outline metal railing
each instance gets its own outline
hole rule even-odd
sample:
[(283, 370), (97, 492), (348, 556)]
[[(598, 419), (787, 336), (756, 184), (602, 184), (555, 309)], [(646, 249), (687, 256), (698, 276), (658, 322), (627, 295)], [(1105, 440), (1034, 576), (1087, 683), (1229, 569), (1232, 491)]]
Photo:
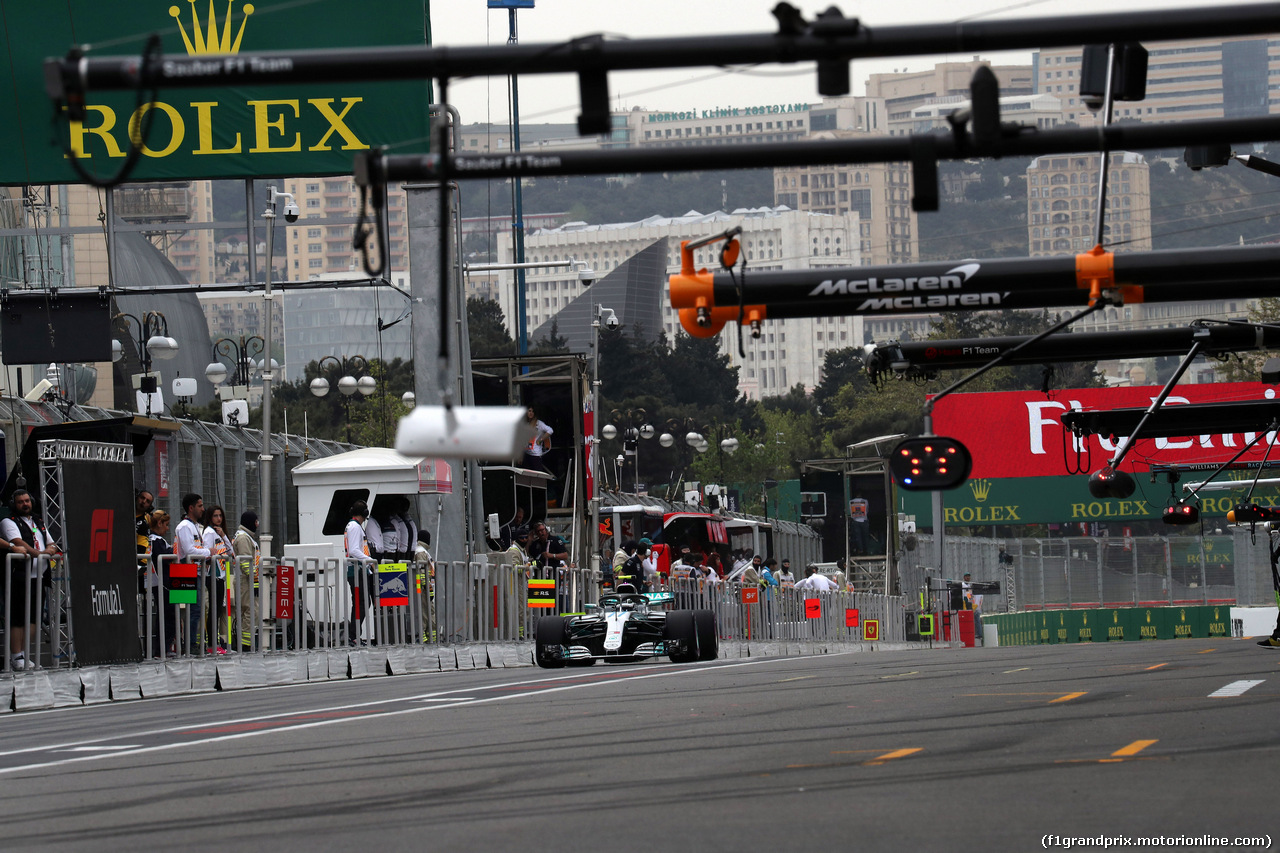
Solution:
[(1086, 537), (999, 539), (948, 536), (941, 569), (934, 567), (935, 551), (930, 536), (921, 536), (917, 548), (901, 563), (901, 591), (913, 595), (929, 582), (936, 589), (946, 580), (956, 581), (969, 571), (974, 582), (1000, 582), (1000, 593), (984, 596), (983, 609), (988, 612), (1044, 609), (1203, 604), (1265, 605), (1274, 601), (1265, 531), (1253, 536), (1246, 527), (1198, 536)]
[[(164, 554), (146, 574), (137, 596), (137, 642), (143, 661), (376, 645), (500, 643), (533, 640), (540, 616), (582, 613), (600, 598), (600, 577), (575, 566), (553, 569), (514, 564), (505, 554), (486, 562), (391, 563), (365, 564), (339, 559), (289, 559), (209, 558), (185, 560)], [(905, 637), (906, 598), (842, 591), (828, 593), (771, 587), (759, 590), (757, 602), (745, 603), (739, 584), (673, 580), (661, 588), (675, 594), (674, 609), (708, 609), (716, 612), (721, 640), (854, 642), (862, 640), (866, 620), (878, 620), (881, 640), (900, 641)], [(59, 558), (39, 557), (34, 576), (21, 556), (9, 555), (3, 585), (6, 603), (22, 595), (34, 601), (37, 629), (24, 636), (23, 658), (44, 669), (78, 665), (71, 619), (69, 576)], [(554, 607), (529, 606), (529, 579), (556, 580)], [(4, 606), (5, 638), (12, 636), (11, 607)], [(11, 656), (4, 655), (3, 672), (13, 671)], [(849, 618), (856, 609), (858, 626)]]

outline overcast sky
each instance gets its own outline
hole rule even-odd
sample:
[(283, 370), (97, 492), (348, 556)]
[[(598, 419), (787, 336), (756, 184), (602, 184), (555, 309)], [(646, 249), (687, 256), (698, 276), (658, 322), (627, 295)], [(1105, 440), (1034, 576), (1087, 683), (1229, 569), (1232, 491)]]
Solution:
[[(744, 32), (769, 33), (777, 28), (770, 12), (778, 0), (537, 0), (535, 9), (518, 11), (519, 41), (526, 44), (555, 42), (599, 32), (611, 38), (712, 35)], [(613, 107), (679, 110), (819, 101), (812, 64), (770, 66), (732, 71), (707, 68), (665, 72), (634, 72), (609, 74)], [(1220, 2), (1184, 2), (1177, 0), (904, 0), (873, 2), (867, 0), (835, 0), (845, 16), (858, 17), (868, 26), (1081, 14), (1092, 11), (1158, 10), (1174, 6), (1224, 5)], [(504, 44), (508, 35), (508, 13), (504, 10), (488, 10), (486, 0), (431, 0), (433, 42), (436, 46)], [(518, 84), (522, 122), (575, 122), (578, 111), (576, 78), (564, 75), (528, 75)], [(460, 110), (463, 123), (507, 120), (507, 82), (505, 76), (487, 80), (451, 81), (449, 98)], [(971, 54), (854, 61), (851, 76), (854, 94), (862, 94), (867, 75), (897, 69), (924, 70), (941, 61), (971, 59)], [(810, 20), (834, 0), (790, 0)], [(997, 62), (1030, 62), (1030, 53), (983, 56)]]

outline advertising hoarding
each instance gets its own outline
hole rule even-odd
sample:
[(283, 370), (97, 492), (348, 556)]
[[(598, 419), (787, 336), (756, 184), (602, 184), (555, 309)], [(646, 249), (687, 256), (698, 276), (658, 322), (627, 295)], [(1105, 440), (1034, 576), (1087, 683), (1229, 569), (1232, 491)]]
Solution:
[(118, 172), (138, 120), (149, 115), (153, 125), (130, 181), (300, 175), (351, 174), (355, 152), (388, 144), (398, 153), (425, 153), (428, 149), (428, 109), (432, 93), (428, 81), (391, 81), (283, 86), (160, 89), (152, 100), (132, 91), (89, 91), (84, 123), (70, 123), (61, 117), (49, 131), (55, 108), (45, 93), (43, 60), (64, 56), (73, 45), (92, 45), (92, 55), (140, 55), (149, 34), (160, 33), (163, 53), (208, 56), (211, 63), (237, 63), (241, 52), (427, 44), (429, 36), (428, 8), (424, 0), (382, 0), (374, 11), (336, 0), (241, 2), (237, 0), (145, 0), (123, 4), (71, 0), (58, 4), (8, 4), (0, 21), (12, 110), (0, 125), (0, 149), (15, 153), (0, 163), (0, 184), (79, 183), (65, 153), (72, 150), (86, 169), (102, 179)]

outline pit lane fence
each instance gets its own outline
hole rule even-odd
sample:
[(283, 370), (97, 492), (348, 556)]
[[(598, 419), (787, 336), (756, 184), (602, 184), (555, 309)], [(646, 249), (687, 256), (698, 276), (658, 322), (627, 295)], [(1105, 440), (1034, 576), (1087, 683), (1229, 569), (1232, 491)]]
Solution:
[[(365, 564), (336, 559), (181, 559), (164, 554), (155, 568), (142, 578), (136, 600), (136, 622), (124, 630), (136, 633), (138, 652), (106, 663), (264, 653), (308, 649), (343, 649), (353, 646), (439, 645), (531, 641), (538, 618), (545, 615), (582, 613), (600, 597), (600, 576), (576, 566), (553, 569), (513, 564), (504, 554), (486, 562), (424, 562)], [(905, 639), (905, 598), (844, 591), (826, 593), (769, 587), (745, 596), (739, 584), (672, 580), (661, 589), (675, 594), (675, 609), (712, 609), (717, 615), (721, 641), (785, 641), (862, 642), (867, 621), (875, 621), (882, 642)], [(39, 627), (25, 636), (24, 658), (45, 670), (78, 666), (94, 655), (78, 655), (67, 564), (59, 558), (40, 557), (35, 572), (12, 571), (26, 565), (24, 557), (8, 556), (3, 588), (6, 603), (23, 594), (33, 599)], [(554, 593), (529, 599), (530, 581), (554, 581)], [(5, 643), (13, 630), (10, 606), (2, 608)], [(12, 658), (5, 654), (2, 670), (12, 672)]]
[(1025, 538), (946, 537), (941, 570), (931, 535), (921, 534), (917, 547), (900, 561), (900, 589), (910, 595), (948, 580), (957, 581), (968, 571), (975, 582), (998, 582), (1001, 591), (984, 596), (984, 612), (1162, 606), (1254, 606), (1275, 604), (1266, 534), (1243, 527), (1201, 535)]

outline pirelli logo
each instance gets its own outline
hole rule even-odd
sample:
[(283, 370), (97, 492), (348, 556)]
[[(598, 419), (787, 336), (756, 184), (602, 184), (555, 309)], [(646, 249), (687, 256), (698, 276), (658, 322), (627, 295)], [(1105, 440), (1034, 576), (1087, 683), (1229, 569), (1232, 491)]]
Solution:
[(556, 580), (529, 579), (528, 584), (528, 607), (533, 608), (554, 608), (556, 604)]

